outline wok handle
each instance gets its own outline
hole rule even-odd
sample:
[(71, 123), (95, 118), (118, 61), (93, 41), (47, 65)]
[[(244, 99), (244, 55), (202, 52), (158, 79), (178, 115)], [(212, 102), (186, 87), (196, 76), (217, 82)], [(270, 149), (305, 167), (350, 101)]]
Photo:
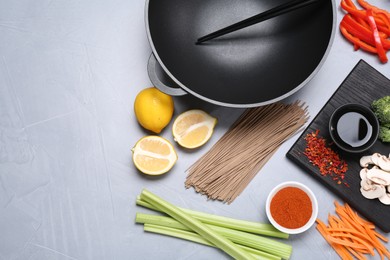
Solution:
[[(186, 94), (188, 93), (181, 88), (166, 74), (158, 63), (153, 53), (152, 53), (148, 61), (147, 69), (149, 77), (153, 85), (163, 92), (169, 95), (176, 96), (181, 96)], [(172, 86), (177, 86), (175, 87), (170, 87)]]

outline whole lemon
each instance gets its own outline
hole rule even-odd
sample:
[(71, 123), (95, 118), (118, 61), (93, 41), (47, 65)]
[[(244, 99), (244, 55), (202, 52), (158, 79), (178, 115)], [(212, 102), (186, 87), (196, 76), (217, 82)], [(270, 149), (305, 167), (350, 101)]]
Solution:
[(171, 120), (173, 113), (174, 109), (174, 105), (173, 98), (154, 87), (150, 87), (143, 90), (138, 93), (135, 100), (134, 105), (134, 109), (136, 117), (140, 125), (146, 129), (158, 134), (168, 125)]

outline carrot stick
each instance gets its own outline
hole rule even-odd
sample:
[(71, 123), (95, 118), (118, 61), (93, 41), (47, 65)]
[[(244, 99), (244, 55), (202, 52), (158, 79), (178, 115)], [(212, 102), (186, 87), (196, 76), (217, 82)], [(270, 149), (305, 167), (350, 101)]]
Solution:
[(374, 232), (375, 236), (382, 240), (382, 241), (387, 242), (389, 241), (388, 238), (385, 237), (377, 232)]
[[(352, 214), (355, 220), (356, 218), (357, 223), (358, 223), (362, 226), (366, 227), (368, 229), (373, 230), (375, 229), (375, 225), (371, 222), (364, 219), (362, 217), (357, 214), (357, 212), (353, 212), (352, 207), (351, 209), (351, 216)], [(346, 206), (350, 207), (347, 203)], [(375, 233), (377, 232), (375, 231), (374, 231)]]
[(341, 219), (349, 224), (355, 229), (361, 232), (364, 232), (364, 228), (356, 223), (341, 209), (336, 209), (336, 213), (340, 216)]
[(383, 236), (375, 230), (375, 225), (371, 222), (366, 220), (361, 217), (346, 203), (342, 206), (336, 201), (334, 202), (336, 215), (328, 214), (328, 226), (323, 222), (317, 218), (317, 229), (324, 238), (342, 259), (366, 259), (365, 255), (369, 254), (373, 256), (375, 255), (375, 251), (377, 251), (381, 259), (387, 258), (390, 259), (390, 252), (381, 241), (382, 237), (385, 243), (388, 239)]
[[(376, 227), (370, 222), (366, 221), (364, 222), (367, 224), (363, 225), (362, 224), (362, 229), (361, 231), (365, 233), (371, 240), (371, 242), (378, 252), (380, 255), (382, 259), (384, 253), (389, 259), (390, 257), (390, 252), (385, 248), (383, 244), (382, 245), (378, 239), (377, 240), (377, 235), (378, 235), (386, 240), (388, 240), (373, 229)], [(365, 221), (355, 213), (354, 215), (360, 219), (361, 221)], [(346, 206), (348, 205), (349, 208), (349, 206), (347, 203)]]
[(329, 215), (328, 218), (328, 222), (330, 227), (333, 228), (337, 228), (341, 226), (339, 219), (338, 219), (333, 216)]
[(329, 240), (327, 238), (328, 236), (326, 231), (326, 227), (324, 223), (318, 219), (317, 220), (318, 225), (316, 227), (319, 232), (324, 238), (328, 243), (343, 260), (353, 260), (353, 258), (348, 252), (347, 250), (338, 244), (333, 243)]
[(363, 255), (362, 253), (356, 251), (352, 248), (350, 247), (346, 247), (349, 252), (359, 260), (364, 260), (366, 259)]
[(342, 239), (337, 238), (330, 235), (327, 235), (327, 239), (333, 243), (335, 243), (341, 245), (348, 246), (352, 248), (361, 249), (367, 249), (364, 245), (347, 241)]
[(327, 227), (324, 222), (323, 222), (319, 219), (316, 220), (316, 221), (318, 225), (316, 226), (318, 226), (324, 230), (324, 233), (327, 229)]
[(364, 234), (353, 229), (349, 228), (328, 228), (327, 231), (332, 234), (336, 232), (342, 232), (351, 234), (360, 238), (368, 242), (370, 242), (371, 238), (365, 233)]
[(373, 223), (364, 219), (361, 217), (355, 212), (352, 209), (349, 205), (349, 204), (346, 203), (345, 206), (346, 209), (353, 218), (357, 220), (357, 222), (361, 224), (363, 226), (368, 226), (372, 229), (376, 228), (375, 227)]
[[(347, 240), (340, 240), (340, 237), (350, 238), (353, 241), (346, 244), (343, 245), (345, 245), (353, 248), (366, 249), (370, 252), (371, 255), (375, 255), (374, 254), (373, 246), (370, 245), (362, 239), (348, 233), (342, 233), (336, 232), (338, 233), (334, 233), (330, 236), (335, 239), (338, 239), (343, 242)], [(353, 245), (348, 245), (349, 243), (353, 243)]]
[(382, 255), (382, 253), (388, 257), (389, 258), (390, 258), (390, 254), (389, 250), (385, 248), (383, 244), (381, 244), (374, 233), (371, 229), (365, 228), (365, 229), (367, 233), (371, 238), (373, 243), (375, 243), (376, 248), (379, 254)]

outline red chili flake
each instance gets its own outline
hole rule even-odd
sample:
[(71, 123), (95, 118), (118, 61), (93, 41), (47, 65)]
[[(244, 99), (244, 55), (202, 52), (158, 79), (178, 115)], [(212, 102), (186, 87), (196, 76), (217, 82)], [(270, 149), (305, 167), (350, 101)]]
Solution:
[[(335, 152), (329, 147), (328, 147), (324, 138), (319, 136), (319, 129), (314, 132), (310, 133), (306, 135), (305, 139), (307, 143), (304, 154), (309, 160), (313, 165), (318, 167), (320, 172), (323, 176), (330, 175), (337, 184), (341, 184), (345, 177), (345, 173), (348, 169), (348, 165), (345, 161), (340, 159), (339, 155)], [(344, 182), (345, 186), (349, 187), (349, 185)]]

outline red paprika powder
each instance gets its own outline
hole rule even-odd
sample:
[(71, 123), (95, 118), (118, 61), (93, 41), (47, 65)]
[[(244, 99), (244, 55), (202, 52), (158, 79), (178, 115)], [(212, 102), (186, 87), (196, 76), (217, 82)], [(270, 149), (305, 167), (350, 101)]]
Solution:
[(277, 192), (272, 199), (270, 205), (270, 211), (273, 218), (278, 224), (286, 228), (293, 229), (299, 228), (305, 225), (309, 220), (312, 214), (312, 204), (310, 199), (308, 195), (302, 190), (298, 188), (294, 187), (286, 187)]

